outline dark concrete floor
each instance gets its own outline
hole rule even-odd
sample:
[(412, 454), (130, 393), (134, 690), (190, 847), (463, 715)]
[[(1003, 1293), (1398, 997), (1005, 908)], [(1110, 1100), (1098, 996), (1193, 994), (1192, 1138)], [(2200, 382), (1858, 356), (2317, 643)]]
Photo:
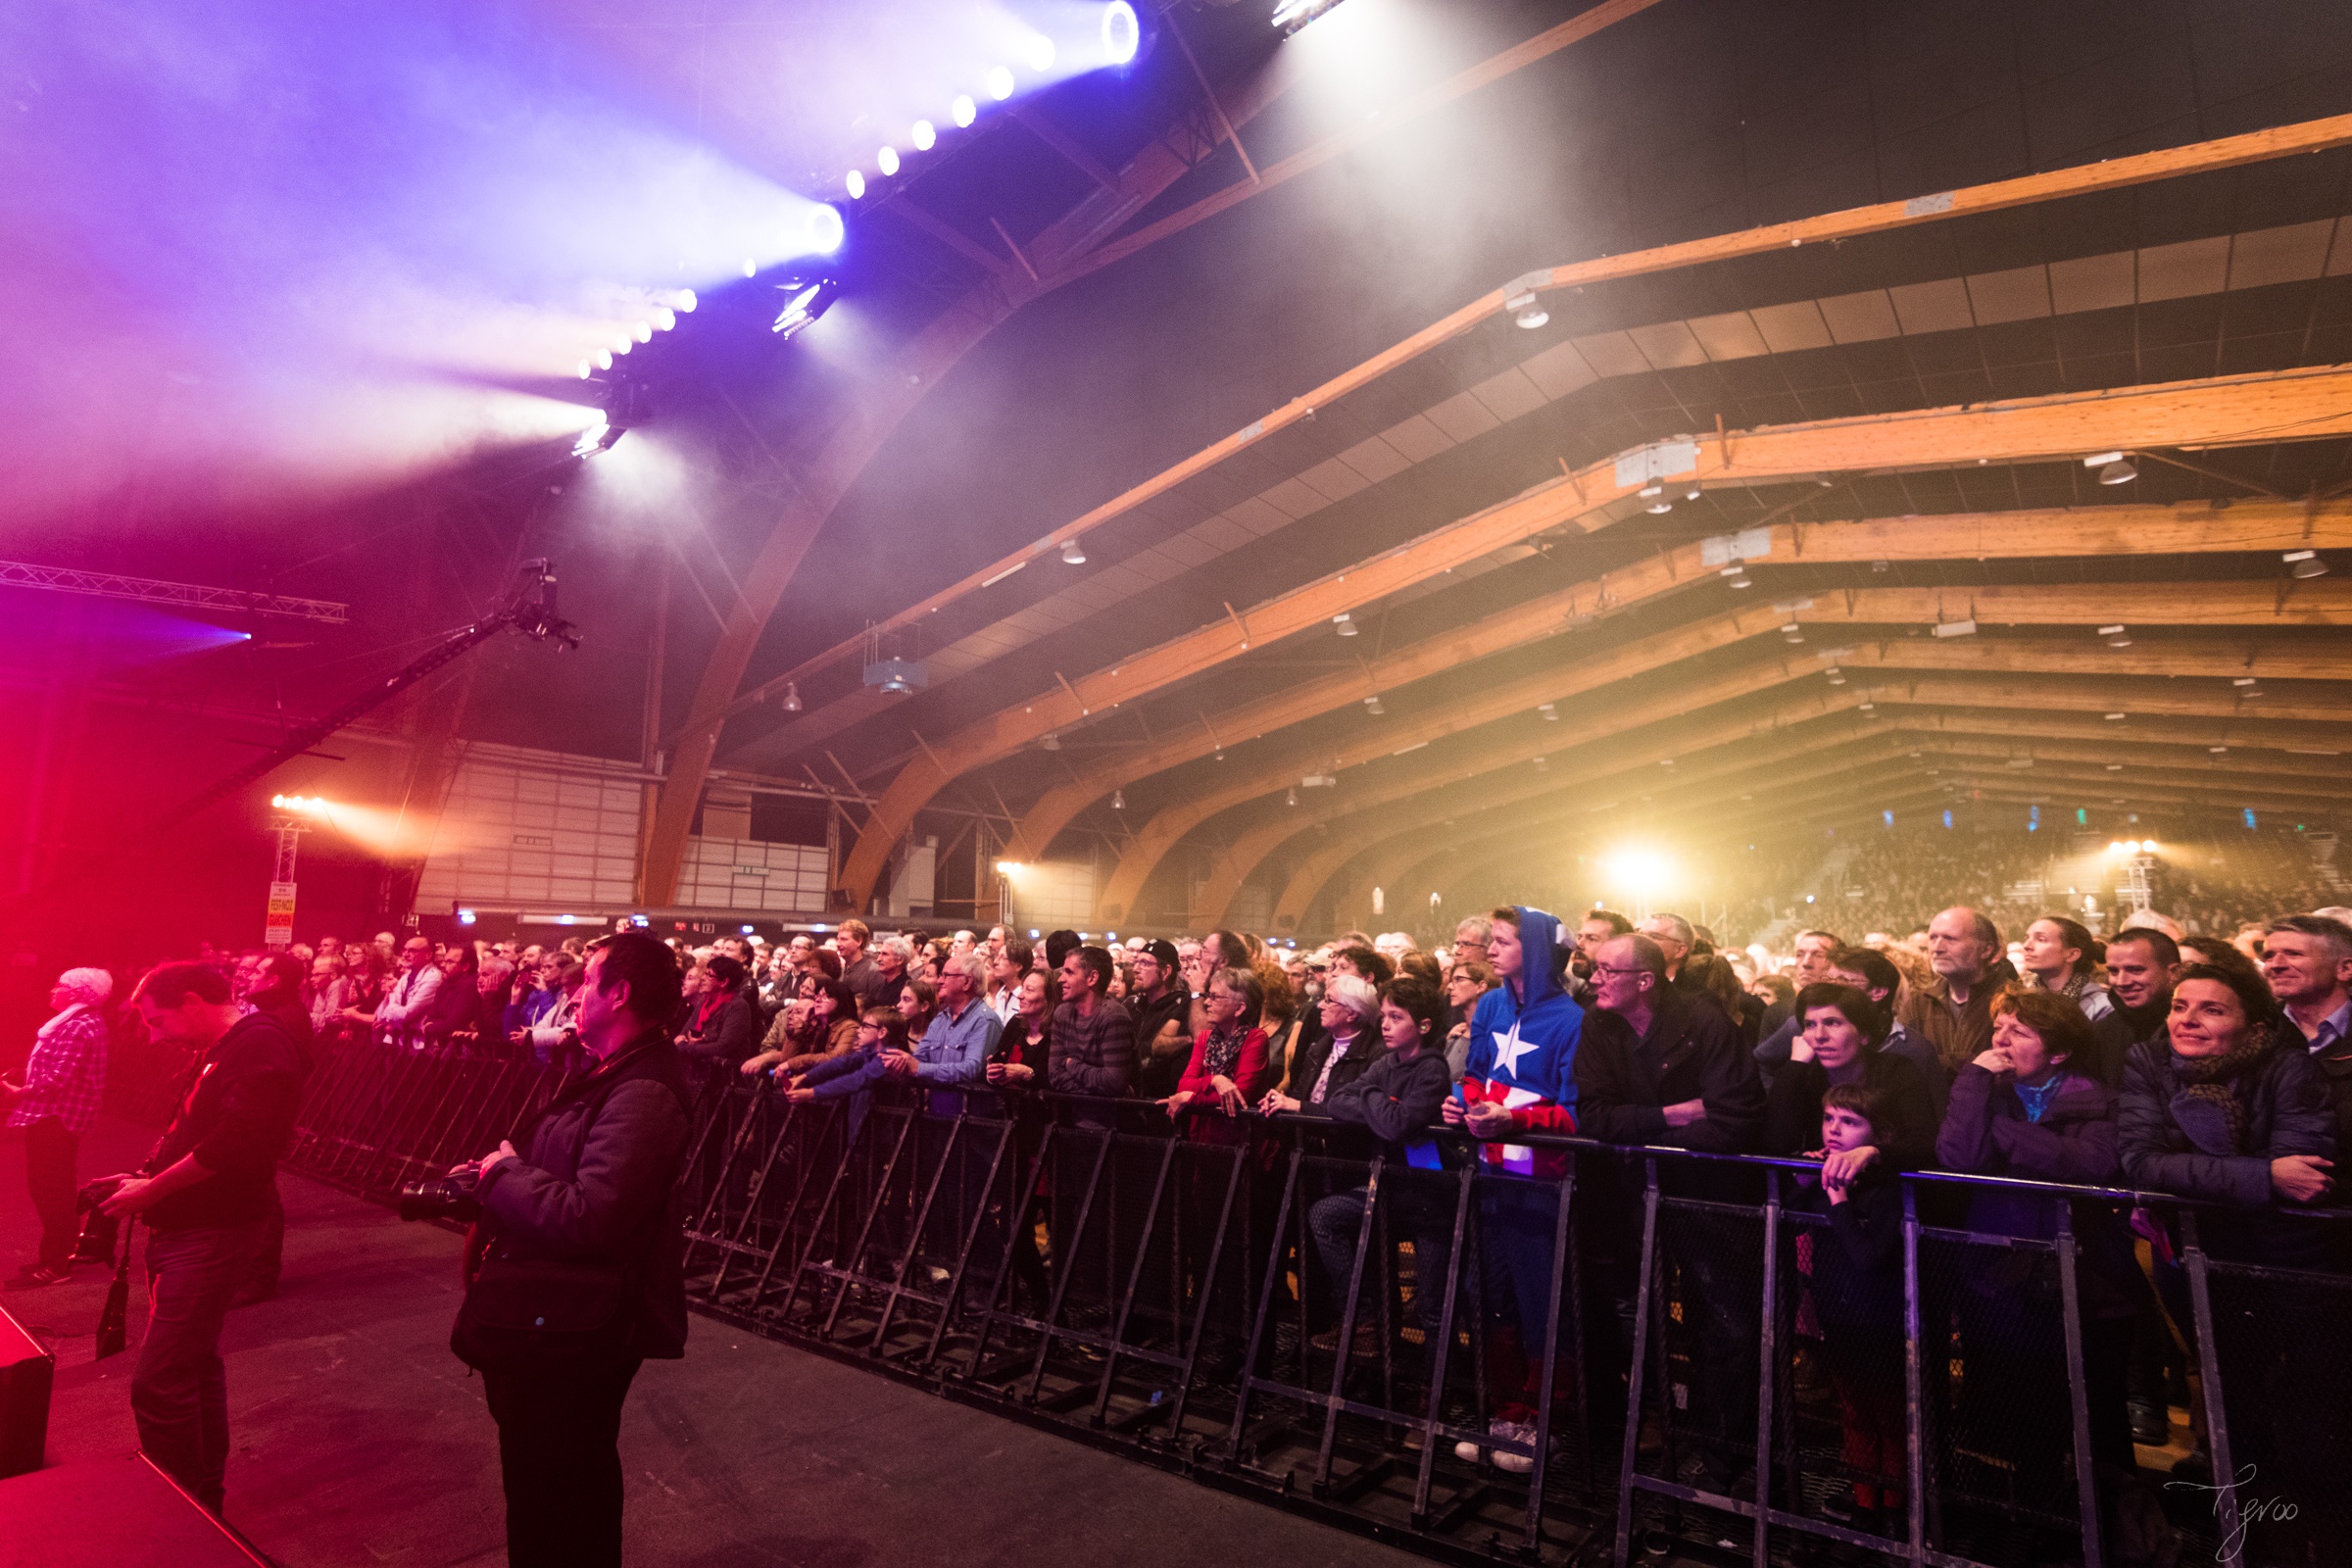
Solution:
[[(691, 1568), (743, 1565), (1004, 1564), (1079, 1559), (1136, 1568), (1271, 1560), (1290, 1568), (1344, 1564), (1400, 1568), (1421, 1559), (697, 1317), (685, 1361), (649, 1363), (634, 1388), (622, 1430), (629, 1561)], [(278, 1298), (234, 1312), (225, 1335), (233, 1446), (226, 1516), (286, 1568), (351, 1564), (487, 1565), (504, 1561), (495, 1436), (475, 1382), (445, 1348), (458, 1298), (458, 1238), (442, 1228), (404, 1225), (384, 1209), (290, 1174), (281, 1178), (289, 1217), (284, 1287)], [(8, 1296), (9, 1309), (55, 1344), (60, 1357), (48, 1450), (52, 1461), (127, 1453), (137, 1445), (125, 1389), (143, 1321), (134, 1300), (131, 1353), (93, 1363), (93, 1334), (107, 1280), (86, 1265), (71, 1285)], [(35, 1226), (23, 1192), (21, 1139), (0, 1136), (0, 1273), (30, 1255)], [(135, 1161), (153, 1135), (110, 1119), (83, 1141), (84, 1178)]]

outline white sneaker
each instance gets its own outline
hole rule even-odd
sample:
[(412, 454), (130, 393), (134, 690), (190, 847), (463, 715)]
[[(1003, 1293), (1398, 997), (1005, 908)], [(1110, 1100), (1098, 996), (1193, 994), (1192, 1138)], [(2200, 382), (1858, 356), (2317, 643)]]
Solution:
[[(1490, 1433), (1497, 1439), (1526, 1445), (1532, 1447), (1535, 1441), (1535, 1429), (1532, 1423), (1496, 1421), (1490, 1424)], [(1534, 1465), (1533, 1456), (1499, 1449), (1493, 1451), (1492, 1458), (1496, 1468), (1509, 1474), (1526, 1474), (1532, 1472)]]

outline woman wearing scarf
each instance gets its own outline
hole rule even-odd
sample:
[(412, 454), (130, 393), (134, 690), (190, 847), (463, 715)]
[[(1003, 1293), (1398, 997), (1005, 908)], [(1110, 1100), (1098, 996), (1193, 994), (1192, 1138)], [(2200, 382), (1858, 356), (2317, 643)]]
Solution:
[(719, 954), (707, 963), (708, 983), (700, 995), (692, 999), (687, 1031), (676, 1042), (689, 1062), (723, 1068), (737, 1067), (758, 1053), (765, 1021), (747, 986), (748, 970), (734, 957)]
[[(2227, 1205), (2237, 1212), (2201, 1214), (2198, 1240), (2216, 1262), (2293, 1269), (2325, 1268), (2332, 1229), (2277, 1210), (2321, 1201), (2333, 1190), (2334, 1117), (2328, 1083), (2298, 1041), (2281, 1043), (2276, 1005), (2258, 975), (2192, 963), (2180, 972), (2167, 1021), (2168, 1038), (2139, 1042), (2127, 1053), (2118, 1115), (2120, 1159), (2128, 1185)], [(2336, 1452), (2346, 1380), (2337, 1351), (2339, 1302), (2300, 1284), (2224, 1277), (2213, 1290), (2214, 1332), (2223, 1356), (2234, 1466), (2254, 1465), (2264, 1493), (2313, 1503), (2333, 1494), (2325, 1456)], [(2150, 1246), (2158, 1294), (2193, 1368), (2197, 1344), (2176, 1212), (2141, 1209), (2132, 1221)], [(2192, 1370), (2191, 1410), (2197, 1420), (2198, 1449), (2174, 1472), (2192, 1484), (2211, 1481), (2199, 1377)], [(2317, 1523), (2323, 1514), (2307, 1505), (2304, 1520)]]
[(770, 1026), (760, 1053), (741, 1064), (740, 1071), (748, 1076), (770, 1071), (787, 1079), (828, 1057), (846, 1054), (857, 1046), (858, 1010), (854, 996), (841, 980), (816, 971), (801, 976), (796, 998), (787, 1004)]
[[(1237, 1115), (1249, 1106), (1252, 1092), (1266, 1071), (1267, 1037), (1258, 1024), (1263, 1005), (1263, 989), (1253, 970), (1228, 967), (1212, 974), (1203, 1007), (1206, 1025), (1197, 1036), (1191, 1059), (1175, 1093), (1160, 1102), (1188, 1137), (1203, 1142), (1236, 1143), (1242, 1138)], [(1222, 1112), (1222, 1120), (1212, 1119), (1207, 1112)]]
[(2088, 1020), (2094, 1021), (2113, 1008), (2112, 998), (2101, 982), (2102, 974), (2098, 967), (2104, 956), (2104, 948), (2087, 929), (2073, 919), (2047, 914), (2030, 923), (2020, 943), (2020, 964), (2031, 986), (2071, 1000)]
[(113, 991), (111, 975), (101, 968), (77, 968), (64, 972), (49, 996), (55, 1015), (39, 1029), (21, 1084), (0, 1079), (0, 1106), (10, 1107), (8, 1126), (24, 1130), (27, 1191), (43, 1227), (37, 1256), (10, 1282), (10, 1289), (35, 1288), (62, 1283), (69, 1277), (77, 1238), (75, 1162), (79, 1136), (88, 1128), (100, 1105), (106, 1077), (108, 1031), (101, 1008)]

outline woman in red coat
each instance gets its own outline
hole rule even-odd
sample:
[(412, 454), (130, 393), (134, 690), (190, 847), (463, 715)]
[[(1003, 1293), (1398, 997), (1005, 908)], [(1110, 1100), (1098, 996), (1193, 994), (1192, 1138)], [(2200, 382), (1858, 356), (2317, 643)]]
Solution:
[(1202, 1142), (1237, 1143), (1243, 1134), (1236, 1118), (1250, 1105), (1267, 1066), (1267, 1036), (1258, 1026), (1264, 999), (1261, 983), (1249, 968), (1227, 968), (1212, 972), (1203, 1005), (1206, 1026), (1196, 1038), (1192, 1055), (1176, 1093), (1160, 1102), (1187, 1136)]

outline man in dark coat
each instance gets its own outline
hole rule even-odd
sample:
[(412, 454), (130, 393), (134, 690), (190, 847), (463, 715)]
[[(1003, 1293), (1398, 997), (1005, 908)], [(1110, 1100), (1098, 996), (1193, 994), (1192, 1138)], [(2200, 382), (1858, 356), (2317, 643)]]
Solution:
[(617, 1268), (629, 1329), (619, 1346), (575, 1365), (482, 1364), (488, 1406), (499, 1428), (512, 1568), (619, 1564), (623, 1479), (616, 1446), (622, 1403), (643, 1359), (682, 1357), (686, 1339), (682, 1224), (675, 1191), (689, 1137), (690, 1107), (682, 1061), (665, 1029), (680, 1004), (680, 976), (667, 948), (648, 936), (625, 934), (608, 938), (591, 953), (578, 1014), (577, 1037), (595, 1065), (568, 1085), (531, 1127), (524, 1152), (509, 1141), (479, 1162), (476, 1195), (482, 1209), (483, 1267), (539, 1260)]

